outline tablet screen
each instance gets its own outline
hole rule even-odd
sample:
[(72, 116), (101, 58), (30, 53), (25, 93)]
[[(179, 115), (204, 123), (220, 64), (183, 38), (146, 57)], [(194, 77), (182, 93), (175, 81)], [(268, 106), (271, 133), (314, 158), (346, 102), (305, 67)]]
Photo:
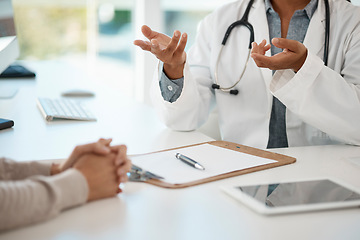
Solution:
[(305, 205), (323, 203), (328, 203), (345, 202), (355, 200), (360, 200), (360, 195), (353, 191), (330, 180), (313, 180), (315, 181), (292, 182), (275, 184), (263, 185), (245, 186), (237, 187), (239, 190), (260, 202), (261, 204), (272, 208), (288, 206)]

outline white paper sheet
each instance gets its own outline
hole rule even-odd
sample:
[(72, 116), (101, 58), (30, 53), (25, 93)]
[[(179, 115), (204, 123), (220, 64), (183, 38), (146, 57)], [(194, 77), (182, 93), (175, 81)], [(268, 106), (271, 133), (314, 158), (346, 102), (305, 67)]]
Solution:
[[(174, 184), (178, 184), (185, 183), (218, 175), (221, 174), (267, 164), (273, 163), (277, 161), (239, 152), (208, 144), (203, 144), (196, 146), (183, 148), (181, 149), (131, 157), (132, 162), (143, 169), (158, 175), (164, 178), (163, 181)], [(186, 164), (175, 157), (175, 153), (180, 153), (198, 162), (205, 167), (205, 170), (199, 170)]]

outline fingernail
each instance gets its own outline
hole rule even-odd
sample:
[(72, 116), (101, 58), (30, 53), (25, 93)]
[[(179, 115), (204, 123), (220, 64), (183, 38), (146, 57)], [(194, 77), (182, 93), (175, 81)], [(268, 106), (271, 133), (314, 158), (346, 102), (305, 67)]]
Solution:
[(185, 38), (187, 37), (187, 34), (185, 33), (183, 33), (182, 37)]
[(179, 32), (175, 31), (174, 34), (175, 37), (179, 37)]
[(279, 44), (279, 39), (277, 38), (273, 38), (273, 43), (277, 44), (278, 42)]

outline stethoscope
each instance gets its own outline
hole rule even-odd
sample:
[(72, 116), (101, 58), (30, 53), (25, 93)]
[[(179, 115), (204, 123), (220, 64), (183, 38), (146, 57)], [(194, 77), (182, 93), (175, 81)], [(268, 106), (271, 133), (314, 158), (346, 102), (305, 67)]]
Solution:
[[(254, 42), (254, 30), (252, 25), (248, 21), (248, 16), (251, 8), (255, 0), (250, 0), (243, 16), (241, 19), (231, 24), (228, 28), (223, 39), (222, 44), (217, 60), (215, 70), (215, 82), (212, 86), (213, 90), (218, 89), (224, 92), (228, 92), (233, 95), (236, 95), (240, 92), (236, 89), (233, 88), (239, 83), (245, 72), (250, 58), (251, 48), (251, 43)], [(218, 79), (218, 70), (219, 60), (221, 56), (224, 47), (229, 37), (232, 30), (238, 26), (244, 26), (249, 29), (250, 33), (250, 37), (247, 58), (244, 69), (240, 75), (239, 79), (231, 86), (227, 87), (220, 87)], [(330, 9), (328, 0), (324, 0), (325, 4), (325, 36), (324, 51), (324, 55), (323, 59), (325, 66), (327, 66), (328, 60), (329, 45), (330, 25)]]

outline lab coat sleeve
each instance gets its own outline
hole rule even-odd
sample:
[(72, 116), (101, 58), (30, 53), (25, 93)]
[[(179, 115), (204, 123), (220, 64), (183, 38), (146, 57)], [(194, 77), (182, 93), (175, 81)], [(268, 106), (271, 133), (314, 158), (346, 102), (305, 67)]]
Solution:
[(184, 79), (183, 88), (181, 94), (177, 100), (171, 103), (163, 99), (159, 85), (160, 74), (162, 69), (159, 67), (155, 72), (150, 93), (153, 105), (160, 117), (167, 126), (172, 129), (182, 131), (191, 131), (201, 126), (206, 120), (212, 107), (214, 106), (214, 94), (211, 89), (210, 63), (210, 43), (212, 31), (210, 26), (212, 19), (208, 17), (201, 22), (195, 43), (188, 53), (184, 69)]
[(343, 49), (343, 55), (338, 54), (336, 57), (343, 57), (343, 61), (338, 72), (325, 65), (319, 57), (309, 52), (306, 60), (303, 66), (296, 74), (291, 70), (281, 70), (276, 72), (270, 85), (270, 89), (274, 95), (286, 105), (286, 107), (299, 116), (305, 122), (317, 128), (325, 133), (331, 138), (335, 140), (340, 140), (346, 143), (356, 145), (360, 145), (360, 62), (360, 29), (348, 39), (347, 49)]

